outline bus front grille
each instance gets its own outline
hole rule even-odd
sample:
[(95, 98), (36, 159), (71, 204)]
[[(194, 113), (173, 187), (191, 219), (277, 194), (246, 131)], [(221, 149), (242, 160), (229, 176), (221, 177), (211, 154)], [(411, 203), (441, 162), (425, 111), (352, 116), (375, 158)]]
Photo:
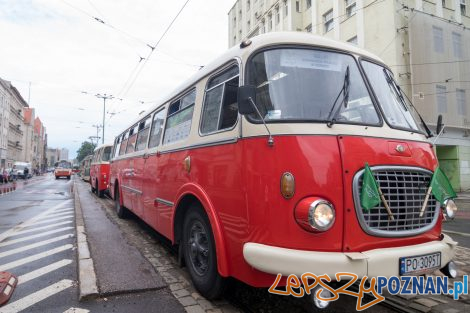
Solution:
[(368, 211), (364, 210), (360, 202), (360, 197), (362, 186), (362, 181), (364, 170), (359, 171), (354, 177), (353, 184), (353, 190), (355, 206), (358, 219), (364, 231), (371, 235), (386, 237), (398, 237), (411, 236), (425, 232), (434, 227), (437, 221), (440, 207), (439, 203), (431, 193), (423, 215), (420, 218), (420, 214), (431, 179), (433, 172), (424, 169), (415, 167), (389, 166), (377, 166), (371, 168), (373, 174), (391, 210), (394, 220), (389, 219), (389, 216), (383, 202)]

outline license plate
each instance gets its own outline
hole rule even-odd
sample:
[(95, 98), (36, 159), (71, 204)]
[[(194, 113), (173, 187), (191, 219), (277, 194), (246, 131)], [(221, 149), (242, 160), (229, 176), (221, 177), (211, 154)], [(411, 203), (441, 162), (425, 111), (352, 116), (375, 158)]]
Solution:
[(429, 272), (436, 269), (439, 269), (441, 264), (441, 252), (436, 252), (438, 253), (434, 253), (416, 256), (407, 257), (403, 257), (399, 259), (400, 263), (400, 276), (411, 275), (418, 275)]

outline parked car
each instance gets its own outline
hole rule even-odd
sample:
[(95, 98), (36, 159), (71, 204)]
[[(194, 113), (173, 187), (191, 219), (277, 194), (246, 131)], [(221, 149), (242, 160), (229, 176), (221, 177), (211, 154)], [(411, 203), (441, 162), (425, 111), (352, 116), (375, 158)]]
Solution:
[(31, 163), (21, 162), (15, 162), (14, 165), (14, 170), (16, 170), (16, 173), (17, 177), (25, 179), (33, 177), (32, 176), (32, 168)]

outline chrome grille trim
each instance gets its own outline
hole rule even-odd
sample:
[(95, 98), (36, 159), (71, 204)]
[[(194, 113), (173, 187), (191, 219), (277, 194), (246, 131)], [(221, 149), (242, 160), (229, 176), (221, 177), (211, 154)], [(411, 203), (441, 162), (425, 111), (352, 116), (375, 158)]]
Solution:
[(382, 203), (368, 212), (364, 212), (360, 203), (360, 194), (364, 169), (357, 172), (353, 179), (353, 194), (356, 213), (360, 224), (364, 231), (371, 235), (383, 237), (400, 237), (411, 236), (423, 233), (433, 228), (436, 224), (438, 219), (440, 204), (431, 194), (424, 215), (420, 219), (419, 215), (433, 172), (419, 167), (393, 166), (373, 166), (371, 169), (390, 207), (396, 221), (389, 221), (387, 212)]

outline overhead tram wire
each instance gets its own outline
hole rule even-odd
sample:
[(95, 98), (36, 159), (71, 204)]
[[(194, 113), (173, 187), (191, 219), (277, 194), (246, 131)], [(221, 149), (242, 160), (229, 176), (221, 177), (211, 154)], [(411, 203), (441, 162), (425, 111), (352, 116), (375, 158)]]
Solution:
[[(181, 13), (189, 2), (191, 0), (186, 0), (186, 1), (168, 26), (163, 33), (154, 46), (148, 46), (152, 49), (151, 50), (138, 70), (135, 76), (133, 77), (128, 86), (124, 85), (120, 92), (119, 91), (118, 96), (120, 96), (125, 97), (134, 84), (140, 74), (142, 70), (145, 66), (153, 53), (165, 36)], [(138, 65), (142, 62), (142, 59), (140, 59)], [(132, 78), (132, 72), (131, 74), (130, 78), (131, 76)]]
[(89, 17), (95, 21), (108, 27), (144, 45), (151, 48), (151, 47), (148, 43), (141, 39), (127, 32), (112, 25), (101, 18), (94, 16), (86, 11), (76, 6), (75, 6), (64, 0), (60, 0), (64, 3), (70, 7), (76, 10)]

